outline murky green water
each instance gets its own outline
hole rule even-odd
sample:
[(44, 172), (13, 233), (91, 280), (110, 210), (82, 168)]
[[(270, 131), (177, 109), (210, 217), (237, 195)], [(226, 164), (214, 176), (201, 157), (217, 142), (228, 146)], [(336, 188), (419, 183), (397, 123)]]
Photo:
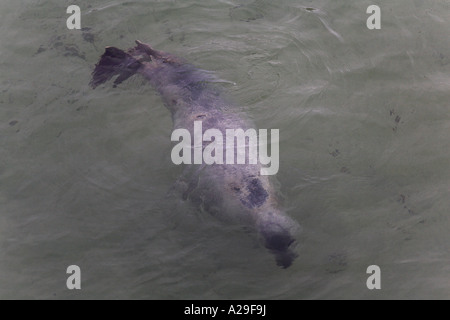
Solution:
[[(58, 299), (99, 298), (193, 299), (450, 298), (450, 135), (450, 1), (376, 1), (381, 8), (381, 30), (368, 30), (366, 9), (373, 1), (292, 0), (270, 1), (231, 0), (215, 1), (10, 1), (0, 3), (0, 298), (54, 298)], [(280, 169), (278, 177), (288, 213), (302, 225), (296, 262), (285, 271), (276, 266), (271, 255), (251, 236), (199, 212), (167, 194), (181, 170), (170, 162), (172, 121), (159, 96), (138, 76), (115, 89), (109, 84), (93, 91), (88, 85), (93, 67), (107, 44), (127, 49), (137, 38), (156, 47), (180, 55), (202, 69), (215, 71), (230, 97), (262, 128), (280, 128)], [(66, 288), (66, 267), (75, 264), (82, 268), (82, 290), (72, 292)], [(68, 30), (66, 9), (71, 3), (81, 6), (83, 30)], [(378, 265), (381, 269), (381, 290), (367, 290), (367, 266)]]

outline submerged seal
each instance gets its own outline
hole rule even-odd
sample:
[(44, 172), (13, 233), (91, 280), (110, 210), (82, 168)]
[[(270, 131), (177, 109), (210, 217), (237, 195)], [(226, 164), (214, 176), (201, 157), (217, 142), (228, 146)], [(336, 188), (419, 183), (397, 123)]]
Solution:
[[(177, 184), (184, 200), (188, 199), (213, 215), (224, 220), (237, 222), (255, 229), (265, 247), (275, 255), (277, 264), (285, 268), (291, 265), (296, 256), (293, 250), (294, 235), (298, 227), (297, 223), (285, 214), (279, 204), (271, 177), (260, 174), (262, 166), (259, 162), (255, 164), (197, 164), (187, 165), (184, 173)], [(116, 76), (114, 87), (136, 73), (143, 75), (160, 94), (166, 106), (171, 112), (175, 128), (185, 128), (193, 135), (194, 121), (202, 121), (202, 132), (214, 128), (225, 134), (227, 129), (251, 129), (251, 123), (229, 106), (210, 82), (214, 80), (210, 73), (196, 68), (174, 55), (154, 49), (147, 44), (137, 41), (137, 45), (126, 52), (114, 47), (107, 47), (94, 69), (90, 85), (94, 88)]]

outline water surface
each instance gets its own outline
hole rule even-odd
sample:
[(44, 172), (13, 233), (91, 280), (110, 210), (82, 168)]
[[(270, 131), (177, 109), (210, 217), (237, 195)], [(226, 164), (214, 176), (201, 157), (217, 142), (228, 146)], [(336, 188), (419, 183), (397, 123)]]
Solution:
[[(449, 215), (450, 133), (450, 3), (446, 1), (376, 1), (381, 8), (381, 30), (368, 30), (366, 9), (372, 1), (291, 0), (153, 1), (108, 1), (3, 0), (0, 7), (0, 298), (89, 299), (311, 299), (448, 298), (450, 294), (450, 220)], [(226, 225), (167, 194), (182, 170), (170, 161), (172, 121), (159, 96), (138, 76), (115, 88), (110, 84), (92, 90), (88, 85), (91, 71), (106, 45), (129, 48), (137, 38), (157, 48), (175, 53), (203, 69), (214, 71), (238, 110), (247, 113), (260, 128), (280, 128), (280, 171), (277, 175), (286, 210), (302, 227), (295, 263), (285, 271), (276, 266), (271, 255), (251, 236), (234, 226)], [(82, 269), (82, 290), (70, 292), (66, 287), (66, 268), (74, 263)], [(66, 8), (75, 3), (82, 9), (82, 30), (66, 29)], [(367, 290), (367, 266), (378, 265), (381, 269), (382, 290)]]

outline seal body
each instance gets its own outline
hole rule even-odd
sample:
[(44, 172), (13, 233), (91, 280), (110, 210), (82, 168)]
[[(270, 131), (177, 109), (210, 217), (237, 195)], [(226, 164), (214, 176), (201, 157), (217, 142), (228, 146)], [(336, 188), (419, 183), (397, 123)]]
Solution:
[[(273, 181), (274, 177), (260, 174), (262, 166), (259, 161), (255, 164), (198, 164), (186, 165), (185, 172), (176, 184), (182, 195), (183, 199), (188, 200), (220, 219), (252, 227), (256, 231), (265, 247), (274, 254), (277, 264), (285, 268), (291, 265), (296, 256), (294, 252), (295, 234), (298, 228), (298, 224), (285, 214), (279, 203)], [(153, 49), (150, 45), (137, 41), (137, 45), (126, 52), (114, 47), (107, 47), (93, 71), (91, 85), (94, 88), (116, 76), (114, 87), (136, 73), (143, 75), (160, 94), (166, 106), (171, 112), (175, 129), (180, 128), (188, 130), (194, 137), (194, 121), (201, 121), (203, 134), (208, 129), (217, 129), (225, 136), (227, 129), (241, 129), (246, 130), (253, 127), (251, 122), (234, 108), (228, 105), (217, 88), (211, 84), (215, 79), (210, 72), (197, 69), (174, 55)], [(203, 142), (203, 149), (209, 143)]]

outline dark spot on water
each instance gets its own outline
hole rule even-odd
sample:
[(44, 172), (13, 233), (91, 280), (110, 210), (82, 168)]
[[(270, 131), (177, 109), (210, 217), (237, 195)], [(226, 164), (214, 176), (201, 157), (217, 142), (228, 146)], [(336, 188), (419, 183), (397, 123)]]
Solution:
[(18, 122), (17, 120), (12, 120), (14, 121), (9, 122), (10, 127), (11, 126), (15, 126)]
[(88, 109), (88, 106), (81, 106), (77, 108), (76, 107), (76, 111), (80, 111)]
[(407, 214), (413, 215), (417, 215), (417, 212), (416, 212), (409, 207), (409, 205), (407, 205), (407, 201), (409, 197), (409, 196), (402, 194), (400, 194), (397, 199), (397, 203), (398, 202), (402, 205), (403, 209), (404, 209), (409, 213)]
[(444, 66), (450, 63), (450, 59), (442, 53), (439, 54), (439, 60), (440, 58), (439, 62), (441, 66)]
[(336, 149), (332, 152), (330, 152), (330, 156), (331, 155), (334, 157), (336, 157), (340, 155), (340, 151), (337, 149)]
[(328, 261), (326, 265), (326, 270), (328, 273), (335, 274), (344, 271), (347, 267), (347, 255), (343, 253), (335, 253), (337, 254), (332, 254), (328, 257)]
[(34, 55), (40, 54), (41, 53), (47, 50), (42, 46), (41, 45), (37, 51), (36, 51)]
[(350, 173), (350, 170), (346, 167), (342, 167), (340, 170), (341, 173)]
[(394, 128), (393, 126), (392, 129), (395, 133), (396, 132), (398, 128), (398, 126), (401, 120), (401, 117), (399, 115), (398, 116), (394, 110), (390, 110), (390, 115), (391, 117), (395, 116), (394, 120), (395, 124)]
[(84, 41), (91, 43), (93, 43), (95, 39), (94, 35), (92, 33), (84, 32), (83, 31), (82, 36)]
[(80, 58), (86, 61), (85, 54), (79, 51), (77, 47), (73, 45), (68, 45), (70, 46), (65, 46), (64, 50), (65, 48), (64, 56), (72, 56)]
[(72, 104), (78, 101), (78, 99), (69, 99), (68, 98), (67, 103)]

